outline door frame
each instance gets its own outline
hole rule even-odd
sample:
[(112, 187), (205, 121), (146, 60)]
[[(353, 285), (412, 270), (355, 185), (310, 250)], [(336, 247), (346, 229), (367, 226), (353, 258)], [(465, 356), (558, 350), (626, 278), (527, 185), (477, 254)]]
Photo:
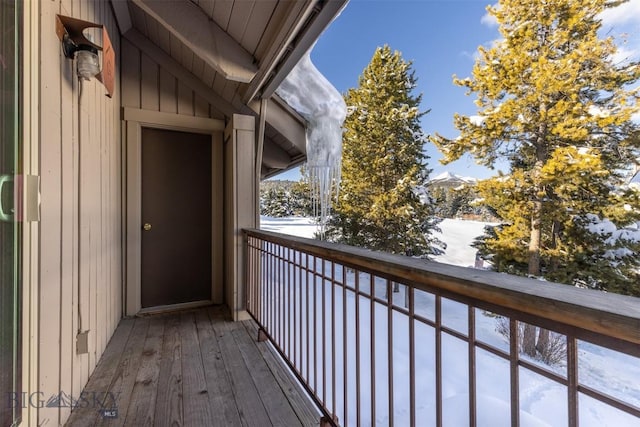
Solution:
[[(122, 140), (127, 142), (123, 150), (123, 170), (126, 174), (125, 186), (127, 191), (123, 201), (125, 224), (123, 228), (124, 240), (123, 262), (125, 266), (123, 309), (125, 314), (131, 316), (142, 312), (159, 311), (165, 309), (185, 308), (210, 303), (220, 304), (224, 302), (223, 275), (223, 212), (222, 205), (224, 190), (223, 182), (224, 176), (223, 135), (225, 124), (223, 120), (190, 116), (124, 107), (123, 111)], [(212, 228), (212, 278), (211, 301), (192, 302), (146, 309), (141, 309), (141, 275), (142, 209), (141, 196), (142, 180), (141, 165), (142, 143), (142, 127), (211, 135), (212, 151)]]

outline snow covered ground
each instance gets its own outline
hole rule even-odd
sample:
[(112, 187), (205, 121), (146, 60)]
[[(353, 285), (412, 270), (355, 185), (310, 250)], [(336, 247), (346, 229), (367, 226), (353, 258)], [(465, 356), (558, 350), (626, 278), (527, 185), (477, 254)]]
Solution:
[(447, 244), (447, 248), (444, 254), (434, 257), (436, 261), (448, 264), (470, 267), (474, 267), (476, 249), (471, 246), (476, 237), (481, 236), (484, 228), (488, 223), (477, 221), (467, 221), (452, 219), (444, 219), (439, 225), (441, 232), (435, 236)]
[[(469, 267), (474, 267), (476, 249), (470, 246), (474, 239), (482, 234), (484, 226), (489, 223), (474, 221), (466, 221), (451, 219), (444, 219), (439, 225), (442, 232), (436, 236), (447, 244), (447, 249), (445, 254), (435, 257), (435, 260), (444, 263)], [(295, 217), (277, 218), (261, 216), (261, 228), (265, 230), (273, 231), (301, 237), (313, 238), (319, 227), (309, 218)]]
[(315, 233), (318, 231), (318, 226), (310, 218), (294, 217), (277, 218), (261, 216), (261, 221), (260, 228), (264, 230), (272, 231), (290, 235), (308, 238), (313, 238)]
[[(640, 360), (584, 342), (579, 342), (579, 378), (581, 383), (631, 404), (640, 407)], [(520, 367), (520, 392), (521, 426), (552, 426), (567, 425), (567, 393), (565, 387)], [(477, 402), (479, 426), (506, 426), (510, 425), (508, 362), (478, 348), (477, 353)], [(447, 356), (443, 362), (443, 425), (454, 426), (468, 425), (468, 367), (466, 343), (445, 334), (443, 338), (443, 350)], [(434, 425), (434, 336), (433, 329), (425, 325), (416, 328), (416, 356), (419, 361), (416, 373), (417, 409), (418, 425)], [(408, 324), (406, 316), (394, 312), (393, 323), (393, 337), (394, 379), (394, 425), (408, 425)], [(469, 267), (474, 265), (476, 250), (469, 245), (483, 233), (484, 222), (445, 219), (440, 225), (443, 234), (437, 236), (447, 244), (447, 252), (435, 259), (440, 262)], [(361, 402), (362, 425), (388, 425), (390, 416), (386, 403), (386, 356), (388, 343), (385, 305), (376, 304), (375, 326), (376, 330), (376, 349), (377, 395), (375, 424), (369, 419), (370, 403), (366, 398)], [(597, 427), (606, 426), (625, 427), (640, 426), (640, 420), (581, 394), (579, 398), (580, 425)], [(312, 238), (318, 228), (307, 218), (273, 218), (261, 217), (261, 229)], [(478, 338), (495, 347), (508, 351), (508, 345), (504, 338), (496, 332), (496, 319), (476, 309), (476, 333)], [(360, 298), (360, 363), (362, 372), (369, 372), (371, 356), (369, 351), (370, 305)], [(467, 306), (443, 298), (443, 323), (466, 334)], [(347, 325), (342, 324), (341, 316), (335, 316), (337, 336), (335, 351), (341, 355), (343, 326), (348, 337), (355, 336), (355, 318), (353, 314), (356, 301), (354, 293), (346, 293)], [(348, 360), (346, 367), (340, 362), (335, 366), (337, 378), (342, 378), (346, 369), (348, 402), (355, 402), (355, 364), (353, 339), (347, 345)], [(344, 416), (343, 389), (338, 386), (335, 391), (337, 399), (336, 413), (349, 425), (356, 425), (355, 408), (346, 408), (348, 413)], [(433, 297), (425, 293), (416, 297), (415, 308), (417, 313), (433, 313), (434, 307)], [(329, 297), (331, 287), (320, 285), (320, 289), (310, 294), (312, 301), (319, 301), (324, 287), (325, 296)], [(342, 291), (336, 293), (336, 313), (342, 313)], [(314, 323), (318, 331), (330, 331), (329, 319), (323, 326), (320, 320)], [(550, 368), (560, 375), (566, 376), (566, 368), (563, 364)], [(361, 379), (361, 389), (370, 389), (370, 381), (364, 375)], [(319, 382), (317, 388), (327, 387), (326, 394), (331, 397), (330, 385)], [(404, 298), (402, 292), (393, 296), (400, 306)], [(304, 325), (306, 319), (294, 316), (292, 321)], [(385, 293), (383, 283), (379, 292), (376, 284), (376, 295)], [(319, 350), (311, 359), (323, 357)], [(348, 277), (349, 284), (355, 281), (354, 277)], [(281, 308), (286, 311), (288, 307), (282, 302)], [(330, 353), (328, 348), (324, 353), (326, 358)]]

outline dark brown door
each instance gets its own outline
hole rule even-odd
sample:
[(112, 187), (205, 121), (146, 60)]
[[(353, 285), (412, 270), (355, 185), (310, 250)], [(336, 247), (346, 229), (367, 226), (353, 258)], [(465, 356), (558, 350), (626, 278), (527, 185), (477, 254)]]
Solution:
[(142, 133), (142, 205), (141, 300), (142, 308), (205, 300), (211, 300), (212, 214), (211, 135), (143, 128)]

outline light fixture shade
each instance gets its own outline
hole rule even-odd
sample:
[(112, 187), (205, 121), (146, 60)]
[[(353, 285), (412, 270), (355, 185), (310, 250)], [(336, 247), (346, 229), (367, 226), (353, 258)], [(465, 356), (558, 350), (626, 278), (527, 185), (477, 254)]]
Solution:
[(89, 80), (100, 72), (100, 67), (98, 54), (89, 50), (78, 50), (76, 54), (77, 68), (78, 76), (86, 80)]

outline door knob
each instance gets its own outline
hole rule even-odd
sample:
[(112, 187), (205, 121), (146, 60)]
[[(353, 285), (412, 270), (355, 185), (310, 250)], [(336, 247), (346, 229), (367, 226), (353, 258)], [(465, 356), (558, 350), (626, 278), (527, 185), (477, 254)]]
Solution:
[(150, 231), (152, 229), (152, 225), (150, 223), (146, 223), (143, 225), (143, 229), (146, 231)]

